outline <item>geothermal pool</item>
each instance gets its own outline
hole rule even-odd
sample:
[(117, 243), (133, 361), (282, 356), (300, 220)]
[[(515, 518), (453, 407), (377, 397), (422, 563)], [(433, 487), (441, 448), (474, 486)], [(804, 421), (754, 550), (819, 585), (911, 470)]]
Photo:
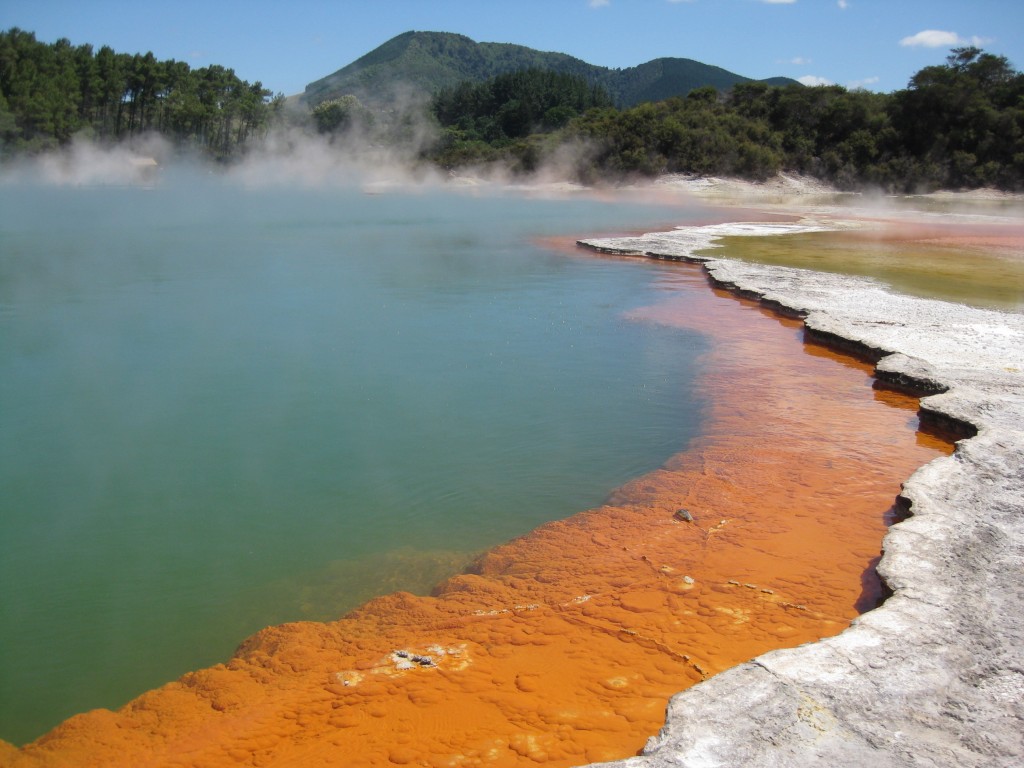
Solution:
[(132, 697), (192, 670), (226, 659), (243, 639), (263, 626), (300, 619), (331, 620), (371, 596), (401, 589), (423, 593), (488, 547), (599, 503), (618, 485), (657, 467), (699, 433), (703, 400), (692, 384), (707, 344), (702, 333), (630, 316), (659, 295), (664, 267), (556, 253), (535, 243), (537, 237), (651, 228), (709, 216), (702, 208), (430, 190), (366, 194), (356, 186), (250, 188), (221, 177), (170, 173), (153, 187), (0, 184), (0, 640), (0, 738), (22, 744), (78, 711), (122, 705)]
[(355, 761), (367, 765), (574, 765), (633, 755), (662, 724), (669, 695), (754, 656), (837, 633), (882, 596), (874, 566), (901, 482), (918, 466), (953, 449), (944, 438), (920, 431), (914, 398), (874, 386), (869, 365), (802, 340), (801, 325), (710, 286), (697, 266), (580, 253), (565, 236), (739, 217), (681, 204), (671, 207), (443, 190), (247, 187), (222, 178), (170, 174), (153, 188), (0, 186), (0, 307), (4, 508), (2, 512), (3, 726), (7, 740), (27, 741), (66, 715), (98, 706), (116, 707), (142, 690), (183, 675), (115, 712), (99, 709), (72, 718), (20, 753), (0, 742), (0, 763), (35, 765), (80, 760), (137, 765)]

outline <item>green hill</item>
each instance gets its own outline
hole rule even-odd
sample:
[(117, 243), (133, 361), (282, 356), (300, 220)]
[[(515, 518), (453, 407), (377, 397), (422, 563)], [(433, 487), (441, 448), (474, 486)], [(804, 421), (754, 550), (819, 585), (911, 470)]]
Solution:
[(710, 85), (721, 91), (727, 90), (737, 83), (750, 82), (749, 78), (743, 77), (718, 67), (707, 65), (690, 59), (672, 58), (659, 58), (635, 67), (610, 72), (607, 88), (621, 106), (630, 106), (647, 101), (661, 101), (674, 96), (682, 96), (696, 88)]
[[(583, 77), (592, 84), (602, 85), (613, 97), (619, 106), (627, 107), (642, 102), (684, 95), (693, 89), (708, 85), (725, 90), (738, 83), (751, 82), (749, 78), (689, 59), (663, 58), (625, 69), (614, 69), (593, 65), (563, 53), (544, 52), (518, 45), (503, 43), (478, 43), (465, 36), (453, 33), (409, 31), (396, 37), (332, 74), (307, 85), (302, 99), (310, 106), (351, 93), (366, 104), (382, 107), (407, 98), (426, 97), (444, 87), (452, 87), (463, 81), (479, 82), (497, 75), (529, 68), (551, 70)], [(772, 78), (771, 84), (791, 84), (797, 82), (786, 78)]]

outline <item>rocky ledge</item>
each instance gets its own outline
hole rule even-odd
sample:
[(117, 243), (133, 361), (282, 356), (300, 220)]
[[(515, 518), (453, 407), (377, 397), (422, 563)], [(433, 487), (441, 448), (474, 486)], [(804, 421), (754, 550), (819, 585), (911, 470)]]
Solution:
[(800, 647), (768, 653), (674, 696), (669, 705), (665, 726), (638, 757), (603, 765), (621, 768), (852, 765), (919, 766), (1013, 766), (1024, 764), (1024, 315), (982, 310), (961, 305), (896, 295), (872, 280), (693, 256), (723, 234), (764, 234), (784, 228), (831, 229), (830, 223), (804, 221), (791, 225), (737, 224), (690, 228), (637, 238), (580, 241), (581, 245), (600, 251), (703, 262), (712, 281), (777, 309), (803, 317), (808, 335), (871, 356), (880, 379), (922, 391), (921, 416), (973, 436), (960, 440), (954, 455), (924, 465), (905, 482), (902, 493), (911, 515), (888, 531), (878, 570), (893, 593), (880, 608), (860, 616), (843, 634)]

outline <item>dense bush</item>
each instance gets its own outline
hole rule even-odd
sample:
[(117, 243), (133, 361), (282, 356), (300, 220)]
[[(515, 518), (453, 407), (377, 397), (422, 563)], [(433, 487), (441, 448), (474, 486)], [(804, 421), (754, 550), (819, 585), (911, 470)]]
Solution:
[[(795, 85), (776, 87), (757, 82), (736, 85), (725, 95), (710, 87), (693, 90), (684, 98), (675, 97), (622, 110), (597, 102), (584, 111), (582, 99), (566, 103), (577, 115), (564, 122), (569, 110), (557, 112), (559, 120), (544, 120), (542, 106), (533, 101), (526, 120), (523, 96), (499, 83), (497, 78), (481, 85), (467, 84), (437, 95), (433, 110), (446, 130), (433, 158), (448, 165), (515, 160), (517, 167), (533, 168), (545, 161), (545, 155), (568, 143), (588, 149), (577, 156), (576, 175), (586, 181), (677, 172), (765, 179), (784, 169), (809, 174), (848, 189), (871, 185), (898, 191), (924, 191), (940, 187), (994, 186), (1005, 189), (1024, 189), (1024, 75), (1013, 70), (1007, 60), (972, 48), (954, 49), (944, 65), (924, 68), (911, 79), (907, 89), (888, 95), (834, 86), (806, 87)], [(513, 139), (538, 132), (550, 133), (553, 141), (531, 143), (532, 161), (522, 164), (523, 144)], [(520, 75), (533, 89), (541, 80), (541, 72)]]
[[(444, 130), (442, 140), (435, 149), (434, 159), (442, 164), (451, 165), (493, 160), (522, 152), (525, 145), (521, 140), (535, 133), (556, 131), (566, 125), (571, 119), (589, 109), (597, 107), (611, 107), (611, 98), (601, 87), (589, 85), (583, 77), (543, 70), (528, 69), (522, 71), (499, 75), (481, 83), (465, 82), (454, 88), (441, 90), (433, 99), (430, 107), (432, 114)], [(492, 150), (509, 150), (505, 154)]]
[(157, 60), (152, 54), (118, 54), (106, 45), (95, 53), (90, 45), (73, 46), (66, 38), (49, 45), (36, 41), (34, 34), (15, 28), (0, 34), (0, 148), (4, 153), (41, 151), (68, 143), (74, 135), (83, 135), (105, 141), (117, 141), (147, 132), (157, 132), (177, 142), (199, 146), (217, 157), (230, 154), (250, 138), (265, 131), (273, 113), (280, 107), (283, 97), (271, 100), (271, 93), (258, 82), (251, 84), (238, 78), (232, 70), (216, 65), (193, 70), (185, 62)]

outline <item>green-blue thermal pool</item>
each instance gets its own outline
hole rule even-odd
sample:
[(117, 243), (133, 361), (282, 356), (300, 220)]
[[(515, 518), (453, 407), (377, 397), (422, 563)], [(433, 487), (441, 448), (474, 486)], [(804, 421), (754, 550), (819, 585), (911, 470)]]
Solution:
[(374, 594), (401, 589), (424, 591), (488, 547), (598, 503), (619, 483), (656, 467), (694, 436), (700, 425), (700, 397), (691, 388), (704, 341), (697, 335), (625, 319), (626, 312), (655, 301), (659, 264), (575, 257), (534, 244), (539, 235), (587, 235), (694, 220), (707, 212), (692, 208), (428, 190), (366, 195), (355, 188), (243, 187), (216, 176), (170, 174), (152, 189), (0, 184), (0, 737), (21, 744), (70, 715), (97, 706), (117, 707), (142, 691), (228, 657), (241, 639), (264, 626), (289, 620), (334, 618)]

